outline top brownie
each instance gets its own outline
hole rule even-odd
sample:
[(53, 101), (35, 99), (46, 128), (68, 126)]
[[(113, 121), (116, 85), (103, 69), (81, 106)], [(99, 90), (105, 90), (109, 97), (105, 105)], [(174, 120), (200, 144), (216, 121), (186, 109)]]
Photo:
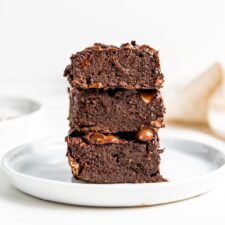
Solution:
[(71, 64), (66, 67), (64, 74), (67, 78), (71, 86), (80, 89), (98, 88), (109, 89), (121, 88), (128, 89), (158, 89), (162, 86), (163, 80), (163, 75), (161, 72), (158, 51), (155, 50), (147, 45), (138, 45), (133, 41), (130, 43), (122, 44), (120, 48), (110, 45), (106, 45), (98, 43), (71, 56)]

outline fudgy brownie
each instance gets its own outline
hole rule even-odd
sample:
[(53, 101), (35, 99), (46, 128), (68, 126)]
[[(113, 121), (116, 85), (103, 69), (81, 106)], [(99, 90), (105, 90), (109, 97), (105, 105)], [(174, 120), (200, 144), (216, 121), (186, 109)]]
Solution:
[[(155, 182), (165, 181), (160, 174), (159, 170), (160, 160), (160, 153), (157, 134), (151, 135), (151, 141), (144, 142), (144, 138), (149, 137), (143, 129), (142, 136), (138, 136), (142, 141), (133, 140), (133, 137), (128, 137), (128, 139), (121, 139), (121, 137), (110, 135), (106, 135), (98, 133), (90, 133), (82, 137), (67, 137), (66, 140), (68, 144), (68, 160), (72, 170), (73, 175), (78, 179), (88, 182), (97, 183), (132, 183)], [(124, 134), (123, 138), (127, 138), (128, 134)]]
[(138, 46), (133, 40), (131, 43), (122, 44), (120, 48), (114, 46), (101, 44), (98, 43), (93, 46), (86, 49), (71, 56), (71, 64), (65, 69), (64, 76), (66, 76), (72, 87), (75, 87), (79, 89), (98, 88), (112, 89), (116, 88), (133, 89), (158, 89), (162, 86), (163, 80), (163, 74), (161, 73), (159, 57), (157, 51), (147, 45)]
[(160, 174), (160, 150), (158, 134), (158, 129), (163, 127), (163, 118), (165, 111), (161, 95), (159, 90), (162, 86), (164, 79), (160, 66), (158, 51), (146, 45), (138, 45), (133, 41), (117, 47), (98, 43), (71, 56), (71, 64), (66, 67), (64, 74), (67, 78), (70, 84), (69, 92), (70, 98), (69, 122), (70, 126), (69, 136), (66, 139), (68, 148), (67, 153), (68, 158), (74, 177), (83, 181), (94, 183), (132, 183), (155, 182), (167, 181)]
[(70, 107), (69, 120), (71, 131), (83, 132), (86, 131), (96, 131), (106, 133), (137, 131), (142, 127), (154, 128), (157, 129), (163, 126), (163, 120), (164, 108), (162, 98), (159, 91), (151, 90), (126, 90), (122, 89), (106, 90), (100, 90), (96, 89), (84, 90), (70, 89)]

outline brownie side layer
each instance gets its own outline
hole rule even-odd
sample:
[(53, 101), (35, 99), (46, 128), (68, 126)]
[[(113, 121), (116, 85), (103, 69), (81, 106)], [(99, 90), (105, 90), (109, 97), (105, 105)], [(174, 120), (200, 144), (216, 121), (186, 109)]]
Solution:
[(96, 131), (106, 133), (137, 131), (142, 127), (153, 128), (159, 128), (163, 126), (163, 117), (165, 109), (163, 105), (162, 97), (158, 91), (143, 91), (115, 89), (116, 90), (84, 90), (70, 89), (70, 107), (69, 120), (71, 131), (83, 132), (88, 131)]
[(73, 88), (74, 87), (83, 89), (94, 88), (108, 88), (112, 89), (116, 88), (135, 89), (158, 89), (162, 86), (163, 80), (163, 75), (161, 72), (159, 57), (157, 51), (146, 45), (139, 46), (134, 42), (123, 44), (120, 48), (113, 46), (109, 46), (102, 44), (94, 44), (94, 46), (88, 48), (71, 56), (71, 64), (67, 66), (64, 73)]
[(113, 144), (90, 144), (85, 142), (82, 138), (76, 137), (67, 137), (68, 151), (67, 156), (73, 174), (75, 178), (84, 181), (94, 183), (135, 183), (158, 182), (165, 181), (160, 174), (159, 167), (160, 163), (160, 159), (158, 143), (158, 138), (157, 136), (150, 142), (143, 143), (130, 140), (121, 143)]

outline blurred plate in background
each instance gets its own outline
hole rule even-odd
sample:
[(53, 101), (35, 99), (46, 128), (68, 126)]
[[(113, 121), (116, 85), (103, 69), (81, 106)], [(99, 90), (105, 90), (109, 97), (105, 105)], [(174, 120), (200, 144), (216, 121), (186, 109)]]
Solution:
[(17, 140), (26, 138), (29, 126), (35, 119), (37, 119), (42, 107), (41, 103), (38, 102), (34, 100), (25, 98), (9, 96), (0, 96), (0, 143), (1, 147), (0, 151), (0, 155), (4, 152), (3, 145), (6, 145), (10, 143), (16, 142)]

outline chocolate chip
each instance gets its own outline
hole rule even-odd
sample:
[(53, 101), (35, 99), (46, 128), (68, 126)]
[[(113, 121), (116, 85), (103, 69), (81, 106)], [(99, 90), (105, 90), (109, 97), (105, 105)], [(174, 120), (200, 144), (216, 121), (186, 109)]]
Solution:
[(108, 143), (120, 143), (120, 139), (115, 136), (111, 135), (107, 135), (109, 136), (105, 136), (105, 141)]
[(113, 135), (106, 135), (99, 133), (89, 133), (84, 137), (92, 144), (99, 144), (116, 143), (120, 143), (124, 141), (120, 139)]
[(148, 92), (143, 92), (142, 94), (141, 92), (141, 97), (144, 102), (147, 103), (151, 103), (152, 99), (153, 101), (154, 95), (155, 94)]
[(88, 86), (90, 87), (88, 88), (97, 88), (98, 89), (103, 88), (103, 84), (100, 82), (94, 82)]
[(141, 128), (143, 129), (140, 129), (136, 135), (136, 138), (141, 141), (148, 142), (146, 141), (151, 141), (153, 138), (154, 134), (152, 130), (145, 128)]
[(131, 41), (131, 44), (134, 46), (136, 46), (136, 41)]
[(97, 133), (88, 133), (86, 136), (86, 138), (91, 142), (89, 143), (96, 144), (104, 144), (104, 142), (105, 136), (103, 134)]

